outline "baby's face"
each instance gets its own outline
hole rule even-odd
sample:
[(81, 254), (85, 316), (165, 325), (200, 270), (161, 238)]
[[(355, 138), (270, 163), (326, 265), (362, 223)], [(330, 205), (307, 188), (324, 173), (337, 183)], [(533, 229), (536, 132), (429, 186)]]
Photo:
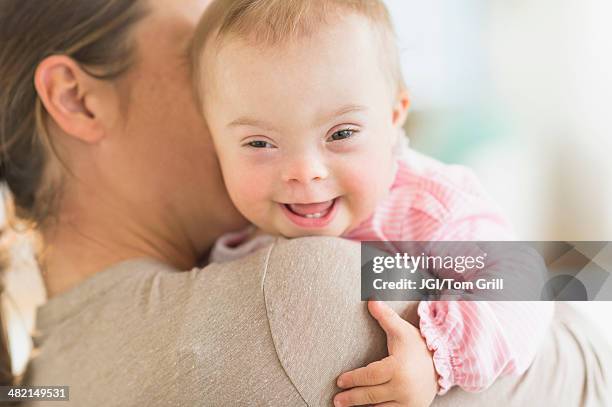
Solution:
[(299, 39), (290, 44), (261, 48), (240, 40), (228, 40), (206, 69), (213, 69), (204, 77), (209, 87), (205, 96), (205, 111), (220, 162), (226, 186), (234, 203), (244, 216), (264, 231), (289, 237), (312, 235), (340, 235), (357, 226), (371, 214), (379, 201), (386, 195), (394, 176), (395, 164), (393, 153), (403, 115), (396, 101), (396, 93), (381, 62), (380, 43), (365, 19), (357, 16), (342, 19), (310, 37)]

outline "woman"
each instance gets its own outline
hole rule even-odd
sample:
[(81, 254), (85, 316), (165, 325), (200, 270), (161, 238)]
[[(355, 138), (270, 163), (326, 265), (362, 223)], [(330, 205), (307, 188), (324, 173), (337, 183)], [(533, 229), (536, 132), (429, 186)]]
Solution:
[[(232, 207), (223, 187), (206, 128), (194, 107), (189, 80), (188, 48), (194, 25), (209, 1), (187, 0), (58, 0), (50, 3), (33, 0), (5, 0), (0, 3), (0, 127), (2, 175), (13, 194), (18, 217), (32, 221), (43, 238), (41, 265), (49, 302), (38, 310), (36, 345), (38, 349), (25, 380), (25, 384), (70, 386), (70, 401), (75, 405), (317, 405), (330, 404), (336, 375), (379, 358), (384, 351), (384, 339), (356, 297), (358, 246), (336, 239), (312, 238), (275, 243), (271, 248), (234, 263), (180, 273), (195, 266), (221, 233), (241, 227), (244, 222)], [(567, 392), (557, 403), (602, 400), (599, 373), (589, 373), (594, 388), (585, 391), (581, 381), (584, 375), (567, 362), (564, 369), (575, 374), (559, 382), (549, 365), (535, 364), (528, 377), (549, 377), (549, 383), (562, 383)], [(505, 394), (518, 387), (518, 394), (535, 394), (539, 383), (527, 377), (501, 383), (485, 398), (455, 391), (436, 402), (448, 405), (476, 405), (493, 401), (491, 394)], [(582, 333), (570, 353), (588, 352), (586, 358), (600, 359), (590, 347), (589, 337)], [(557, 402), (544, 394), (529, 401)], [(525, 399), (508, 400), (508, 405), (520, 405)], [(550, 337), (556, 340), (564, 333), (556, 330)]]

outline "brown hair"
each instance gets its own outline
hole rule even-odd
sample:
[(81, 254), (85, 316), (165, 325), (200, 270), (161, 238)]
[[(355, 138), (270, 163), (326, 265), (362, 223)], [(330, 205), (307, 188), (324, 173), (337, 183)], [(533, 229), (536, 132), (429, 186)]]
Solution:
[(331, 23), (333, 18), (341, 17), (343, 12), (351, 12), (367, 18), (379, 36), (383, 55), (382, 60), (389, 75), (393, 86), (397, 86), (397, 90), (405, 88), (402, 77), (399, 56), (394, 28), (386, 6), (382, 0), (215, 0), (206, 11), (197, 26), (192, 47), (192, 54), (194, 69), (194, 83), (201, 103), (202, 77), (201, 57), (205, 46), (209, 46), (214, 39), (219, 46), (226, 37), (234, 37), (251, 41), (256, 45), (273, 45), (312, 34), (323, 24)]
[[(1, 0), (0, 5), (0, 180), (4, 181), (12, 194), (14, 208), (18, 217), (39, 224), (47, 219), (53, 212), (55, 203), (59, 198), (61, 178), (49, 171), (50, 161), (55, 158), (52, 143), (45, 125), (47, 115), (34, 87), (34, 77), (37, 66), (46, 57), (59, 54), (69, 56), (91, 75), (101, 79), (114, 79), (129, 67), (133, 54), (133, 43), (128, 38), (130, 30), (146, 13), (142, 0)], [(0, 385), (10, 384), (14, 381), (6, 338), (3, 329), (0, 333)], [(96, 74), (92, 74), (91, 68), (96, 68)], [(0, 328), (3, 319), (0, 312)]]

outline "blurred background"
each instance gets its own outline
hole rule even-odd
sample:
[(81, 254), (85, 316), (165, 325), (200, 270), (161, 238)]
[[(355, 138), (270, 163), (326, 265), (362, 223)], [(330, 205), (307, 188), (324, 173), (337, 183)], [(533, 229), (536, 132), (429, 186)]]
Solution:
[[(612, 240), (612, 104), (609, 99), (612, 95), (612, 3), (608, 0), (468, 0), (448, 1), (386, 0), (394, 21), (399, 41), (405, 79), (412, 97), (412, 108), (407, 124), (407, 131), (412, 147), (446, 162), (467, 165), (475, 171), (486, 188), (512, 221), (521, 240)], [(575, 303), (587, 317), (598, 323), (612, 347), (612, 324), (603, 324), (612, 312), (612, 302)]]
[(464, 164), (472, 167), (512, 220), (520, 237), (525, 240), (612, 240), (612, 167), (609, 156), (612, 151), (610, 132), (612, 80), (612, 27), (609, 23), (612, 12), (612, 2), (605, 0), (471, 0), (447, 1), (387, 0), (398, 32), (405, 78), (412, 96), (412, 111), (407, 124), (412, 146), (446, 162)]
[[(612, 138), (610, 134), (612, 82), (612, 3), (608, 0), (387, 0), (398, 34), (405, 79), (412, 97), (412, 107), (406, 127), (413, 147), (445, 162), (471, 166), (514, 224), (520, 240), (612, 240)], [(7, 294), (3, 305), (10, 310), (8, 323), (16, 372), (22, 371), (31, 349), (29, 334), (33, 328), (35, 306), (45, 301), (45, 293), (33, 259), (27, 236), (11, 234), (4, 237), (12, 242), (12, 266), (7, 274)], [(612, 327), (602, 324), (612, 312), (612, 302), (578, 303), (586, 316), (598, 322), (612, 346)]]

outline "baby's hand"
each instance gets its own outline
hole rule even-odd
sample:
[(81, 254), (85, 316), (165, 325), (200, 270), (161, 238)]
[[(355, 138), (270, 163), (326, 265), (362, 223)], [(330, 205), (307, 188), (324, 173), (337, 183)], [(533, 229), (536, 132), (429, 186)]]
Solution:
[(352, 371), (346, 372), (339, 376), (336, 384), (343, 389), (350, 389), (337, 394), (333, 400), (336, 407), (374, 404), (382, 406), (403, 406), (416, 407), (429, 406), (434, 398), (438, 390), (437, 375), (434, 368), (432, 356), (419, 330), (404, 320), (393, 310), (383, 302), (375, 301), (369, 301), (368, 308), (371, 314), (378, 322), (387, 335), (388, 357)]

